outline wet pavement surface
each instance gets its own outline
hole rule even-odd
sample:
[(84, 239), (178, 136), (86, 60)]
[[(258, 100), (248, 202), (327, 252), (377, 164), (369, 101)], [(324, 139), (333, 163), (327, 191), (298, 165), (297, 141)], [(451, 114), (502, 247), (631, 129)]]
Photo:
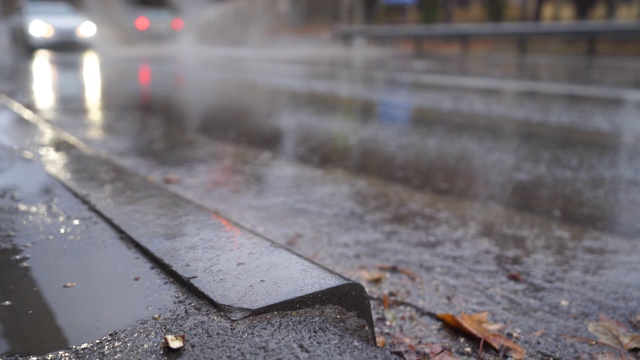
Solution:
[[(590, 344), (586, 323), (603, 314), (630, 327), (640, 312), (640, 271), (637, 215), (640, 209), (638, 139), (639, 131), (638, 72), (636, 63), (617, 59), (583, 60), (574, 68), (561, 58), (526, 59), (527, 71), (508, 65), (517, 61), (482, 58), (467, 60), (465, 72), (457, 60), (360, 59), (278, 61), (199, 52), (176, 54), (106, 51), (87, 54), (36, 52), (32, 59), (3, 59), (1, 88), (58, 127), (70, 133), (124, 167), (350, 278), (364, 282), (372, 299), (377, 334), (385, 338), (387, 349), (400, 349), (409, 359), (427, 356), (426, 343), (450, 348), (461, 358), (475, 358), (479, 345), (440, 325), (428, 313), (490, 311), (493, 322), (508, 324), (506, 335), (524, 347), (531, 358), (575, 358), (607, 350)], [(379, 265), (394, 265), (411, 271), (402, 273)], [(382, 298), (389, 296), (392, 306), (385, 311)], [(385, 279), (368, 282), (379, 271)], [(487, 358), (498, 355), (485, 349)], [(32, 143), (26, 135), (20, 142)]]
[(44, 171), (41, 166), (3, 147), (0, 151), (0, 212), (2, 227), (0, 247), (0, 299), (11, 304), (0, 307), (0, 327), (2, 331), (0, 354), (41, 355), (70, 346), (92, 341), (164, 310), (178, 302), (185, 291), (175, 285), (135, 250), (125, 236), (113, 230)]
[[(3, 224), (0, 237), (0, 356), (7, 359), (30, 355), (45, 355), (46, 359), (65, 358), (172, 358), (184, 356), (192, 358), (355, 358), (388, 359), (391, 355), (371, 346), (371, 331), (366, 322), (338, 306), (307, 306), (302, 312), (292, 308), (272, 309), (271, 314), (254, 316), (247, 320), (229, 321), (228, 314), (219, 312), (208, 301), (201, 298), (172, 278), (144, 256), (131, 238), (115, 230), (81, 200), (77, 198), (44, 171), (36, 161), (38, 154), (0, 147), (0, 220)], [(162, 339), (166, 334), (186, 335), (186, 348), (174, 353), (162, 348)]]

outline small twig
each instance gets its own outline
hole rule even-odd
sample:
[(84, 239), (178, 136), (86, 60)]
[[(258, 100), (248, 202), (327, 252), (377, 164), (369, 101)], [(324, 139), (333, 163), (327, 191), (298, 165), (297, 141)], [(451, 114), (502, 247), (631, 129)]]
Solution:
[(505, 353), (505, 347), (504, 345), (500, 345), (499, 350), (499, 360), (503, 360)]
[(539, 350), (536, 352), (546, 358), (552, 359), (561, 359), (549, 353)]
[(485, 339), (483, 337), (480, 342), (478, 355), (477, 356), (477, 360), (481, 360), (483, 349), (483, 347)]
[(444, 348), (442, 349), (436, 354), (432, 356), (429, 356), (428, 360), (434, 359), (436, 357), (442, 354), (446, 351), (448, 350)]
[[(432, 318), (435, 320), (439, 320), (436, 313), (427, 310), (419, 306), (405, 301), (399, 300), (391, 300), (390, 298), (389, 303), (395, 305), (400, 305), (409, 307), (416, 311), (419, 315), (423, 316), (427, 316)], [(384, 299), (379, 297), (369, 296), (370, 300), (384, 303)]]

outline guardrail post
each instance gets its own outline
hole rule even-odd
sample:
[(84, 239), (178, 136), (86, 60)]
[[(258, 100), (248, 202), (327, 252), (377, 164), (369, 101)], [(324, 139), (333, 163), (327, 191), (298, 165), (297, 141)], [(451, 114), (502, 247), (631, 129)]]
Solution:
[(528, 38), (527, 38), (523, 36), (519, 36), (517, 40), (517, 50), (518, 54), (523, 55), (524, 55), (527, 53), (528, 47)]
[(423, 54), (424, 50), (423, 45), (423, 39), (419, 37), (416, 37), (415, 39), (414, 37), (415, 54), (419, 56)]
[(470, 51), (470, 47), (469, 38), (466, 36), (462, 36), (460, 37), (461, 47), (461, 51), (464, 56), (465, 56), (469, 55)]
[(587, 55), (591, 56), (595, 56), (597, 52), (597, 39), (595, 34), (593, 34), (588, 37), (587, 48)]

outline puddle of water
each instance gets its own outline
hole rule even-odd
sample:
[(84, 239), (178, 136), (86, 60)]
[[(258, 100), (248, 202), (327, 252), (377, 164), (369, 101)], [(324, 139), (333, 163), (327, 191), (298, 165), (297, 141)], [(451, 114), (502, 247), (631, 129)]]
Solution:
[(130, 326), (143, 319), (148, 319), (179, 300), (180, 290), (134, 249), (125, 243), (118, 234), (52, 179), (36, 164), (0, 149), (0, 237), (0, 303), (5, 303), (0, 309), (0, 354), (38, 355), (91, 341), (107, 335), (112, 331)]
[(7, 134), (7, 130), (12, 124), (15, 120), (15, 115), (9, 111), (3, 108), (0, 108), (0, 145), (11, 146), (14, 142)]

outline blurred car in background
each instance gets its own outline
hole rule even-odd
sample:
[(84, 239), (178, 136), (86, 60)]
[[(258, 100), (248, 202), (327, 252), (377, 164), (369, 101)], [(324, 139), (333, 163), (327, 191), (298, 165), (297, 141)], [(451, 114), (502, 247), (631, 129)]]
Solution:
[(55, 47), (66, 48), (88, 48), (92, 46), (92, 41), (97, 33), (97, 25), (67, 2), (59, 1), (24, 1), (12, 19), (12, 34), (14, 42), (28, 51), (32, 51), (39, 48), (51, 48)]
[(138, 37), (161, 38), (171, 37), (182, 31), (185, 25), (183, 20), (178, 14), (176, 9), (166, 0), (127, 0), (126, 2), (129, 8), (127, 12), (131, 15), (130, 23), (138, 33)]

